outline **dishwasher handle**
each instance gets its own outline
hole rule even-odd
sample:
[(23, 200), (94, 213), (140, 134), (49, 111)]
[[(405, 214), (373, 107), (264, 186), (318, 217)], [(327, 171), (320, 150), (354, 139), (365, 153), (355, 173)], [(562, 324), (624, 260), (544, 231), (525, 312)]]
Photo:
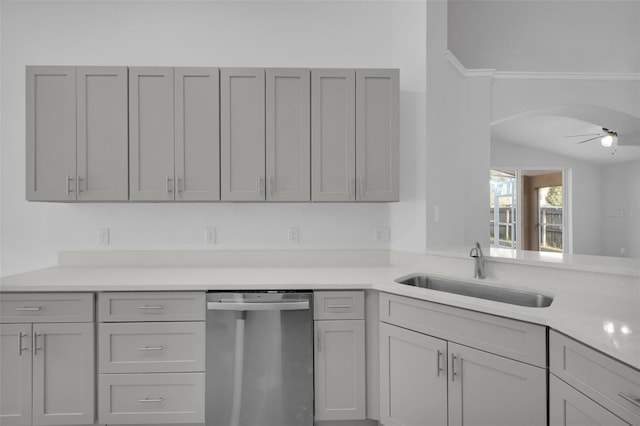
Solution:
[(249, 302), (231, 302), (224, 301), (220, 302), (207, 302), (207, 310), (230, 311), (274, 311), (297, 310), (309, 310), (309, 301), (279, 302), (259, 302), (255, 303)]

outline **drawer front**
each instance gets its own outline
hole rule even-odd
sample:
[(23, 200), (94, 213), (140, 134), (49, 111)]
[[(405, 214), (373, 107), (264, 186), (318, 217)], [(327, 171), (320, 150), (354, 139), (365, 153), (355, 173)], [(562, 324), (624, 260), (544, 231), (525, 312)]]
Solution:
[(205, 322), (151, 322), (147, 323), (99, 323), (99, 373), (142, 373), (165, 372), (199, 372), (204, 371), (205, 360)]
[(124, 321), (128, 322), (143, 321), (204, 321), (206, 311), (205, 292), (139, 292), (127, 293), (121, 292), (119, 293), (99, 293), (98, 298), (98, 316), (100, 322), (117, 322)]
[(629, 423), (640, 426), (640, 371), (603, 354), (586, 345), (585, 345), (552, 330), (549, 337), (549, 356), (550, 370), (557, 376)]
[(94, 322), (94, 298), (93, 293), (0, 293), (0, 323), (32, 323), (55, 322)]
[(204, 423), (205, 382), (204, 373), (166, 373), (164, 374), (101, 374), (99, 378), (99, 416), (98, 420), (100, 424), (160, 424), (183, 423)]
[(524, 322), (429, 302), (385, 293), (380, 294), (380, 320), (429, 335), (472, 347), (519, 361), (546, 368), (546, 327)]
[(364, 319), (365, 315), (364, 302), (364, 291), (318, 291), (314, 293), (314, 319), (319, 320), (354, 319)]

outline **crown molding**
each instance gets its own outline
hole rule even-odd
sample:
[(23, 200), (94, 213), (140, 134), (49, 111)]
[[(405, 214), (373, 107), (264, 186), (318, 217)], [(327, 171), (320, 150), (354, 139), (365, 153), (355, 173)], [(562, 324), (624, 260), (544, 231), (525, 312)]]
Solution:
[(602, 81), (640, 81), (640, 73), (600, 73), (578, 72), (530, 72), (508, 71), (497, 71), (494, 69), (467, 69), (451, 51), (447, 50), (445, 54), (450, 63), (457, 69), (462, 76), (467, 77), (491, 77), (495, 79), (516, 80), (579, 80)]

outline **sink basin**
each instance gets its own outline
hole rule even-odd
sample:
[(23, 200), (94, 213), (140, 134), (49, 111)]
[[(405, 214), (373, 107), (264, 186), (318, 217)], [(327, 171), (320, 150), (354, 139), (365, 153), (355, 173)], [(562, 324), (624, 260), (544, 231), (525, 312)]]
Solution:
[(431, 277), (417, 274), (412, 274), (396, 280), (396, 283), (422, 288), (495, 301), (509, 304), (528, 307), (541, 308), (550, 306), (553, 300), (552, 297), (540, 294), (484, 285)]

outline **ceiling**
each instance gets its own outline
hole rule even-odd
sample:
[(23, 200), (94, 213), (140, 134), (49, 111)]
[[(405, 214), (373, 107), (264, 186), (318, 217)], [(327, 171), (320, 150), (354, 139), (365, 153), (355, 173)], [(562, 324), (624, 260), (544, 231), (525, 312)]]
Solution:
[[(492, 139), (538, 149), (574, 158), (601, 165), (640, 159), (640, 134), (637, 129), (640, 128), (640, 119), (636, 118), (628, 119), (622, 122), (618, 121), (616, 126), (611, 126), (606, 123), (594, 123), (562, 115), (541, 113), (519, 116), (493, 124), (491, 131)], [(600, 134), (603, 126), (618, 132), (619, 136), (617, 150), (602, 147), (598, 138), (581, 144), (577, 143), (594, 136), (576, 137), (568, 137), (574, 135)]]

